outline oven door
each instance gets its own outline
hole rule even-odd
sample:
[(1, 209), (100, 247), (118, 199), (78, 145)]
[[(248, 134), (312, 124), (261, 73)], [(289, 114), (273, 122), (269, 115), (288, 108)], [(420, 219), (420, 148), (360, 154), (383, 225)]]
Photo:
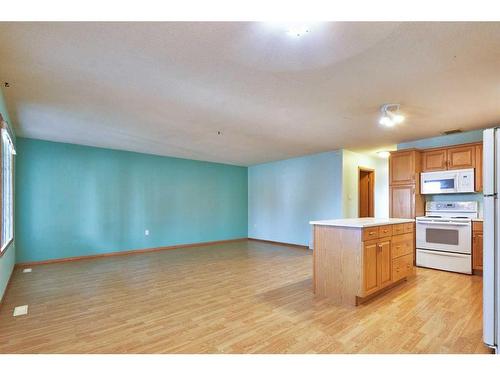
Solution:
[(426, 173), (421, 173), (421, 194), (432, 194), (455, 193), (458, 191), (458, 173), (452, 172), (430, 172)]
[(416, 225), (416, 242), (417, 248), (424, 249), (460, 253), (467, 254), (471, 254), (471, 222), (451, 222), (444, 219), (419, 219)]

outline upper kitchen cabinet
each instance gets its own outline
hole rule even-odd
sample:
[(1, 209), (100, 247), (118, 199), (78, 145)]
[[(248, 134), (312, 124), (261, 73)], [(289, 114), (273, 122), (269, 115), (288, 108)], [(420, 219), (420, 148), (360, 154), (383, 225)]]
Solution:
[(416, 150), (405, 150), (403, 151), (397, 151), (391, 152), (389, 163), (389, 181), (390, 185), (397, 185), (414, 184), (418, 179), (418, 174), (421, 168), (421, 153)]
[(436, 149), (434, 150), (424, 151), (422, 154), (422, 170), (425, 172), (445, 170), (447, 169), (447, 149)]
[(456, 147), (452, 147), (447, 149), (447, 169), (460, 169), (473, 168), (475, 167), (476, 151), (476, 145), (469, 145), (471, 146)]
[(435, 149), (430, 149), (422, 151), (422, 172), (428, 172), (446, 170), (476, 168), (477, 149), (478, 144), (473, 144), (471, 145), (458, 146)]
[(474, 143), (455, 146), (422, 150), (422, 172), (429, 172), (447, 170), (464, 169), (475, 168), (475, 191), (479, 192), (483, 190), (482, 183), (482, 171), (483, 147), (482, 143)]
[(423, 213), (423, 199), (420, 194), (419, 185), (419, 173), (421, 169), (421, 152), (417, 150), (404, 150), (400, 151), (391, 152), (389, 161), (390, 201), (390, 217), (397, 218), (413, 218)]

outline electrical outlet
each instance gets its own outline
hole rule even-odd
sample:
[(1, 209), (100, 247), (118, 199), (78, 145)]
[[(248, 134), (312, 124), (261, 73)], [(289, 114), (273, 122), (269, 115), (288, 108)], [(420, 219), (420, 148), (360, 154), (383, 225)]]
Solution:
[(145, 235), (148, 236), (149, 236), (149, 229), (146, 229), (145, 231)]
[(13, 316), (17, 316), (24, 315), (28, 314), (28, 305), (21, 305), (23, 306), (18, 306), (14, 308)]

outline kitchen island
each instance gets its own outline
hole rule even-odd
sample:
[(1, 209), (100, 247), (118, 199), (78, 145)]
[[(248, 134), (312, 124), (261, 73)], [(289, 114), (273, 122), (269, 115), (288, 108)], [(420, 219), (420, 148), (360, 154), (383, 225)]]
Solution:
[(313, 283), (314, 293), (319, 296), (327, 297), (337, 304), (355, 306), (398, 284), (414, 274), (415, 230), (413, 219), (385, 218), (354, 218), (317, 221), (311, 221), (314, 233), (313, 272)]

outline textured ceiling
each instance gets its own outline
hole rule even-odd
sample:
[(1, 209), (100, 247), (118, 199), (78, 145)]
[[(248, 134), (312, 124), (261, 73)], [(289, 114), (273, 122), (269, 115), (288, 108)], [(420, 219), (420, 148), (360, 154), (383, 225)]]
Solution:
[[(500, 23), (333, 23), (313, 24), (309, 33), (299, 38), (290, 38), (280, 26), (264, 23), (189, 23), (0, 23), (0, 79), (11, 84), (4, 91), (15, 130), (19, 136), (242, 165), (248, 165), (341, 148), (362, 149), (382, 148), (403, 141), (438, 135), (443, 131), (456, 128), (475, 129), (500, 124)], [(387, 102), (399, 103), (408, 120), (402, 125), (389, 129), (378, 126), (378, 107)]]

